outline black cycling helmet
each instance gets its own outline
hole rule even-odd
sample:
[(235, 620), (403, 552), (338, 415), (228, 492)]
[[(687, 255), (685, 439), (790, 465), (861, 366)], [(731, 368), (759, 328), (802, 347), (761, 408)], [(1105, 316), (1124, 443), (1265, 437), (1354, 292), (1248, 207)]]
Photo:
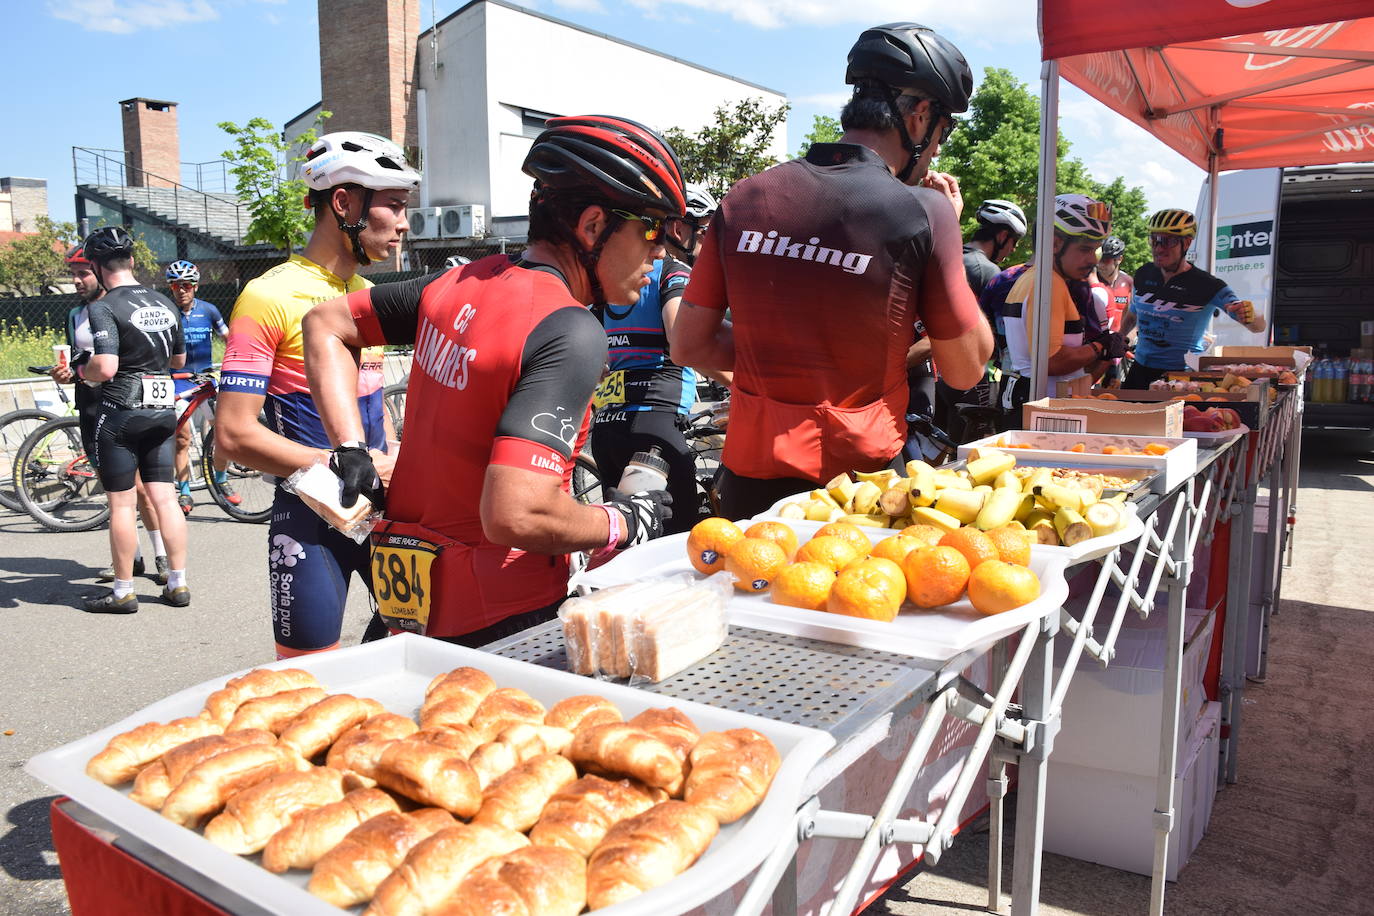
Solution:
[(111, 226), (98, 229), (88, 235), (81, 246), (86, 259), (96, 263), (102, 263), (112, 258), (132, 257), (134, 250), (134, 240), (127, 230), (120, 226)]
[(684, 216), (685, 206), (682, 171), (673, 149), (659, 134), (639, 123), (624, 118), (592, 115), (550, 118), (534, 142), (521, 168), (543, 187), (557, 191), (583, 192), (641, 215)]
[(863, 32), (849, 53), (845, 80), (847, 84), (856, 85), (866, 81), (879, 83), (900, 90), (910, 90), (934, 100), (950, 114), (967, 111), (973, 88), (972, 72), (962, 53), (950, 42), (928, 27), (913, 22), (898, 22), (871, 28)]
[(1107, 258), (1119, 258), (1123, 256), (1126, 247), (1123, 240), (1115, 236), (1111, 236), (1104, 241), (1101, 247), (1102, 257)]

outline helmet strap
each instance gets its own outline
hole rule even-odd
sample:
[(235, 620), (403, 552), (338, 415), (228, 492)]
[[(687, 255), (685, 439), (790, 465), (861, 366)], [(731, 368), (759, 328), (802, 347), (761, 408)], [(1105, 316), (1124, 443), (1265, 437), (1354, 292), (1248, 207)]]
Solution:
[(909, 153), (909, 159), (896, 176), (899, 181), (905, 184), (917, 165), (920, 157), (929, 145), (937, 127), (939, 119), (936, 115), (935, 103), (931, 101), (931, 118), (925, 135), (919, 144), (913, 143), (905, 124), (905, 120), (897, 104), (897, 99), (900, 93), (891, 86), (885, 86), (887, 103), (896, 125), (903, 148)]
[(374, 193), (374, 189), (363, 187), (364, 192), (361, 212), (357, 222), (350, 224), (337, 211), (333, 211), (339, 228), (343, 232), (349, 237), (353, 254), (357, 262), (364, 266), (370, 264), (371, 260), (362, 246), (359, 239), (360, 232), (367, 228), (370, 209)]
[(600, 320), (607, 304), (606, 299), (597, 271), (597, 265), (603, 249), (610, 237), (619, 226), (619, 218), (610, 213), (608, 208), (603, 207), (607, 214), (607, 222), (591, 248), (587, 250), (578, 245), (577, 250), (578, 259), (587, 273), (592, 295), (592, 301), (589, 306), (593, 314)]

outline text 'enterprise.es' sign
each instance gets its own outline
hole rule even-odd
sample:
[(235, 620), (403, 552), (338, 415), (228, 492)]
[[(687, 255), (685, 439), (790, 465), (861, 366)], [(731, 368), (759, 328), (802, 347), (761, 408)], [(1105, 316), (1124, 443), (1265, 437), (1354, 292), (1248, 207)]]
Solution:
[(1216, 236), (1216, 256), (1217, 260), (1263, 256), (1272, 254), (1274, 220), (1260, 221), (1219, 227)]

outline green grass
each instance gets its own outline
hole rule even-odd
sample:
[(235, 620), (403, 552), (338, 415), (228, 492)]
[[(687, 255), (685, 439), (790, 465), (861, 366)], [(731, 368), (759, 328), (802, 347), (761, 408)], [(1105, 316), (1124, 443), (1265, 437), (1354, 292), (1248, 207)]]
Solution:
[(65, 336), (62, 331), (44, 327), (32, 328), (20, 319), (15, 321), (0, 321), (0, 379), (29, 378), (34, 377), (26, 370), (29, 365), (45, 366), (53, 364), (52, 346), (65, 343)]

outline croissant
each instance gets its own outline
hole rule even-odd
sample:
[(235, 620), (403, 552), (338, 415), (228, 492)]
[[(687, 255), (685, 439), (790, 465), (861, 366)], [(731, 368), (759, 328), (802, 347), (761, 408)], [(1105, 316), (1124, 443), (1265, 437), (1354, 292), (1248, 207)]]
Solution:
[(420, 718), (423, 725), (465, 725), (469, 723), (477, 708), (486, 697), (497, 689), (495, 682), (484, 672), (470, 667), (461, 667), (433, 679), (426, 690), (425, 699), (420, 711)]
[(684, 782), (684, 763), (668, 744), (648, 732), (628, 724), (607, 724), (591, 727), (578, 733), (568, 751), (569, 758), (581, 768), (594, 774), (613, 777), (630, 776), (650, 786), (667, 789), (672, 795)]
[(203, 761), (192, 768), (168, 796), (161, 809), (163, 816), (183, 826), (194, 828), (225, 805), (234, 794), (281, 773), (310, 768), (307, 762), (279, 746), (249, 745), (230, 750)]
[(521, 722), (543, 724), (546, 711), (542, 704), (518, 688), (502, 688), (493, 692), (484, 699), (475, 711), (469, 724), (489, 740), (496, 738), (506, 727)]
[(431, 835), (412, 848), (401, 865), (378, 885), (372, 903), (363, 916), (422, 916), (432, 912), (452, 894), (470, 871), (488, 859), (528, 846), (530, 841), (521, 834), (496, 825), (472, 823), (448, 827)]
[(682, 759), (686, 760), (692, 749), (700, 738), (700, 732), (688, 716), (676, 707), (647, 709), (630, 719), (628, 724), (641, 728), (663, 741)]
[(174, 747), (198, 738), (222, 732), (224, 728), (209, 720), (196, 716), (177, 719), (167, 723), (147, 723), (113, 737), (103, 749), (88, 761), (86, 768), (87, 775), (107, 785), (117, 785), (134, 778), (138, 771)]
[(238, 708), (225, 731), (232, 731), (247, 728), (263, 728), (279, 736), (287, 724), (301, 711), (325, 698), (325, 691), (317, 687), (307, 687), (279, 692), (268, 696), (247, 700)]
[(154, 810), (159, 810), (169, 794), (182, 780), (190, 769), (204, 760), (237, 747), (253, 744), (271, 745), (276, 742), (275, 736), (265, 730), (249, 729), (222, 735), (210, 735), (187, 742), (169, 750), (156, 761), (142, 769), (135, 779), (129, 799)]
[(667, 882), (690, 867), (711, 843), (719, 829), (715, 817), (705, 810), (686, 802), (670, 800), (655, 806), (644, 813), (614, 825), (589, 859), (587, 871), (587, 902), (592, 910), (624, 901)]
[(386, 711), (380, 703), (371, 699), (361, 699), (344, 693), (327, 697), (301, 711), (281, 731), (280, 743), (306, 759), (310, 759), (330, 747), (346, 730)]
[(438, 727), (422, 728), (412, 736), (414, 740), (421, 740), (453, 750), (466, 759), (484, 742), (483, 735), (466, 725), (456, 725), (449, 727)]
[(302, 669), (291, 668), (278, 670), (268, 669), (255, 669), (228, 681), (225, 687), (214, 692), (208, 697), (201, 715), (223, 726), (227, 726), (239, 706), (248, 700), (298, 688), (321, 686), (313, 675)]
[(712, 813), (721, 825), (732, 823), (745, 815), (763, 799), (780, 764), (779, 753), (768, 738), (751, 729), (743, 728), (708, 733), (702, 737), (691, 753), (691, 769), (685, 785), (685, 799)]
[(469, 691), (481, 694), (483, 697), (497, 689), (496, 683), (484, 672), (479, 669), (464, 666), (436, 676), (427, 685), (425, 693), (426, 699), (437, 696), (441, 688), (448, 690)]
[(495, 741), (485, 743), (472, 752), (469, 762), (477, 774), (480, 786), (484, 789), (495, 779), (524, 761), (544, 753), (562, 754), (570, 745), (574, 734), (566, 729), (549, 726), (519, 723), (506, 728)]
[(380, 785), (423, 804), (439, 807), (465, 818), (473, 816), (481, 806), (481, 791), (477, 776), (462, 754), (450, 748), (413, 737), (392, 742), (382, 753), (375, 771), (375, 778)]
[(544, 724), (564, 728), (574, 732), (594, 725), (621, 722), (623, 718), (620, 712), (608, 699), (594, 695), (578, 695), (559, 701), (545, 716)]
[(337, 845), (352, 830), (375, 817), (387, 813), (398, 813), (400, 809), (395, 799), (385, 791), (377, 788), (364, 788), (351, 791), (340, 800), (299, 814), (269, 839), (263, 851), (262, 866), (270, 872), (281, 873), (291, 868), (305, 869), (312, 868), (324, 854)]
[(472, 871), (461, 883), (449, 902), (436, 912), (445, 916), (576, 916), (586, 905), (586, 864), (582, 857), (571, 851), (556, 847), (529, 846), (487, 861)]
[[(387, 712), (372, 717), (355, 727), (344, 732), (332, 745), (326, 757), (326, 765), (337, 768), (361, 772), (352, 762), (355, 747), (402, 738), (415, 733), (417, 726), (409, 717)], [(369, 756), (371, 766), (375, 768), (375, 757)]]
[(343, 909), (369, 901), (380, 883), (401, 863), (408, 852), (424, 838), (455, 823), (448, 812), (435, 808), (424, 808), (409, 814), (387, 813), (374, 817), (352, 831), (336, 846), (321, 857), (314, 867), (307, 889), (319, 898)]
[(209, 821), (204, 830), (205, 838), (226, 851), (240, 855), (248, 855), (262, 850), (273, 836), (289, 823), (297, 813), (341, 800), (345, 794), (344, 772), (325, 767), (316, 767), (309, 770), (279, 774), (242, 791), (229, 798), (224, 811)]
[(557, 754), (544, 754), (526, 761), (495, 780), (483, 792), (481, 807), (473, 819), (473, 823), (491, 823), (521, 832), (529, 830), (538, 820), (546, 804), (554, 794), (578, 778), (575, 766), (566, 758)]
[(653, 789), (629, 779), (610, 781), (594, 775), (586, 775), (556, 792), (548, 801), (529, 835), (532, 843), (545, 846), (560, 846), (572, 849), (587, 858), (594, 851), (614, 824), (640, 814), (667, 798), (667, 793), (661, 789)]

